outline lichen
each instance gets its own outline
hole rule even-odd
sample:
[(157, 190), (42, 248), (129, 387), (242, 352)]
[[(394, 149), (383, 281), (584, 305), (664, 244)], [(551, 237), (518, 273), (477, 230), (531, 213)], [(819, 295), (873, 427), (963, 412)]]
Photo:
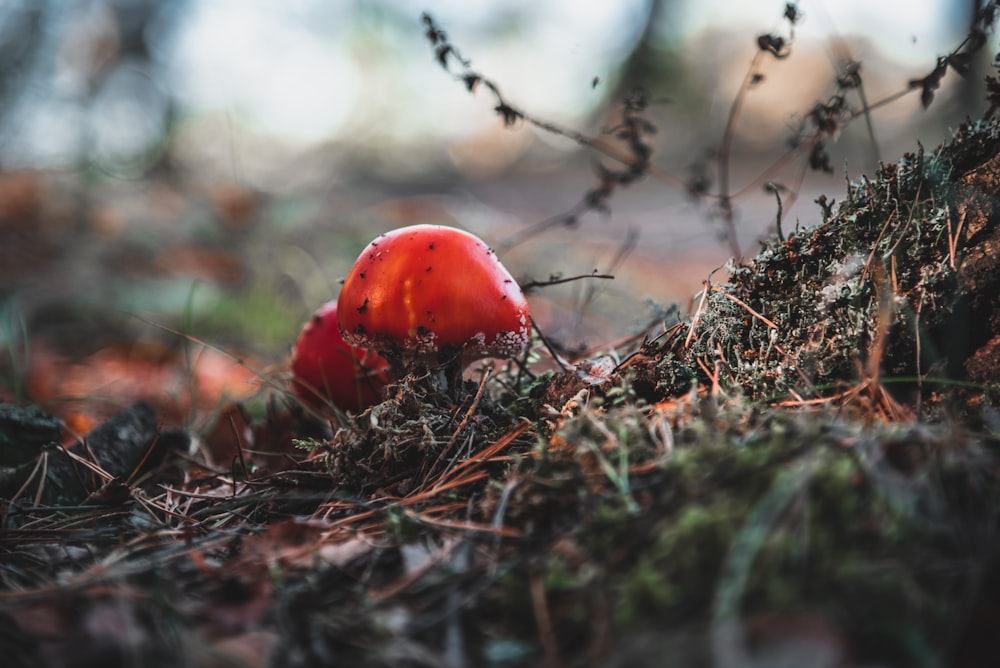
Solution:
[[(663, 349), (647, 351), (662, 356), (662, 377), (676, 377), (676, 359), (688, 365), (701, 381), (711, 380), (707, 371), (719, 367), (718, 380), (757, 399), (788, 395), (811, 398), (825, 388), (858, 381), (867, 373), (914, 377), (929, 370), (954, 375), (964, 361), (989, 339), (962, 312), (963, 300), (974, 299), (995, 282), (984, 278), (985, 267), (975, 271), (971, 260), (996, 236), (1000, 220), (976, 185), (996, 178), (1000, 130), (997, 121), (964, 124), (952, 140), (929, 155), (922, 148), (893, 164), (882, 164), (874, 177), (861, 176), (849, 184), (847, 197), (825, 222), (766, 243), (756, 257), (733, 267), (729, 284), (712, 285), (692, 320), (692, 335), (673, 339), (674, 356), (663, 356)], [(950, 343), (967, 329), (968, 346), (960, 349)], [(979, 297), (995, 308), (995, 297)], [(980, 222), (974, 233), (967, 221)]]

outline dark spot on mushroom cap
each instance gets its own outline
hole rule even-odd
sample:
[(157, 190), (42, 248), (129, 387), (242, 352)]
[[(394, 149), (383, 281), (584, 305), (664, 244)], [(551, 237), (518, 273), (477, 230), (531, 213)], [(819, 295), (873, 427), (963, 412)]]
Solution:
[(354, 334), (361, 336), (367, 335), (367, 330), (363, 325), (359, 324), (353, 330)]
[(359, 275), (361, 279), (364, 279), (365, 277), (365, 272), (359, 272)]
[(365, 299), (361, 306), (357, 307), (357, 311), (362, 314), (366, 312), (367, 309), (368, 299), (369, 298), (365, 298)]
[(422, 326), (418, 326), (417, 331), (418, 336), (422, 337), (426, 337), (432, 335), (432, 331)]
[(425, 271), (427, 272), (431, 272), (432, 271), (432, 267), (430, 266), (428, 266)]
[(430, 250), (434, 250), (435, 247), (433, 242), (431, 242), (430, 244), (429, 242), (428, 249)]

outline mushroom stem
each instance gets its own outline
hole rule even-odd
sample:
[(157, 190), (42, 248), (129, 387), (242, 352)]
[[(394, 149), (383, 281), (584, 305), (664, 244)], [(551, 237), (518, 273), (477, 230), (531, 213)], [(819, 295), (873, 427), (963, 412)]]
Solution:
[(436, 361), (428, 363), (425, 359), (420, 365), (427, 371), (425, 373), (415, 374), (417, 378), (426, 378), (430, 390), (436, 394), (443, 395), (456, 404), (461, 402), (465, 397), (463, 377), (463, 357), (460, 351), (448, 350), (443, 350), (437, 357)]
[(464, 369), (463, 358), (460, 352), (452, 355), (439, 366), (439, 371), (443, 376), (445, 384), (443, 390), (451, 399), (458, 403), (464, 398), (463, 367)]
[(464, 388), (463, 373), (466, 360), (460, 348), (449, 347), (436, 354), (414, 354), (396, 349), (389, 349), (379, 352), (388, 362), (399, 378), (406, 378), (417, 387), (421, 387), (432, 395), (445, 398), (457, 404), (464, 400), (467, 395)]

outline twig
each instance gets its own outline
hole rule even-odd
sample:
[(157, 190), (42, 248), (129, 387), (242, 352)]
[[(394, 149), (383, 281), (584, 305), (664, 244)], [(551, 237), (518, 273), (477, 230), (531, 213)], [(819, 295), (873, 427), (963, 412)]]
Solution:
[(759, 49), (754, 54), (749, 67), (731, 106), (726, 125), (720, 145), (718, 163), (719, 175), (719, 193), (722, 216), (727, 228), (726, 232), (732, 254), (737, 259), (743, 254), (737, 237), (730, 193), (730, 155), (735, 134), (736, 122), (744, 104), (751, 85), (756, 81), (759, 74), (758, 70), (764, 51)]
[(48, 455), (48, 451), (43, 451), (36, 460), (35, 466), (25, 481), (9, 501), (13, 505), (25, 492), (35, 477), (41, 470), (41, 476), (33, 505), (37, 507), (40, 503), (42, 492), (44, 489), (47, 467)]
[(889, 226), (897, 213), (895, 208), (889, 215), (873, 245), (859, 278), (860, 282), (863, 283), (871, 266), (879, 244)]
[(692, 318), (687, 337), (685, 338), (684, 347), (687, 348), (694, 337), (695, 332), (700, 321), (701, 315), (703, 311), (710, 285), (709, 281), (704, 281), (703, 286), (702, 295), (697, 308)]
[[(466, 426), (478, 407), (482, 397), (487, 381), (490, 377), (491, 371), (491, 367), (486, 367), (483, 371), (481, 380), (478, 386), (477, 391), (464, 414), (462, 419), (459, 424), (453, 432), (448, 442), (439, 452), (437, 457), (432, 465), (427, 469), (426, 474), (423, 478), (424, 482), (417, 488), (417, 492), (423, 490), (430, 484), (431, 478), (435, 470), (445, 455), (451, 451), (460, 434)], [(447, 472), (448, 467), (442, 472), (441, 477)]]
[(552, 621), (549, 611), (543, 579), (539, 573), (532, 573), (529, 579), (529, 585), (532, 602), (532, 607), (536, 622), (539, 638), (545, 657), (545, 665), (551, 668), (559, 668), (562, 664)]
[(616, 277), (611, 274), (599, 274), (596, 271), (590, 274), (581, 274), (569, 277), (561, 278), (551, 278), (547, 281), (537, 281), (533, 280), (521, 285), (522, 291), (526, 292), (534, 288), (541, 287), (545, 287), (567, 283), (588, 278), (612, 280)]
[(529, 316), (532, 326), (543, 345), (563, 372), (569, 371), (570, 366), (555, 350), (550, 340), (544, 334), (538, 326), (534, 319)]
[[(743, 301), (734, 295), (728, 292), (723, 292), (724, 296), (746, 310), (749, 314), (758, 319), (767, 326), (773, 329), (778, 329), (778, 325), (755, 310)], [(723, 290), (718, 286), (713, 286), (713, 290), (721, 292)]]
[(776, 197), (778, 210), (776, 216), (776, 231), (779, 241), (784, 242), (785, 240), (782, 229), (782, 218), (783, 212), (781, 195), (778, 186), (772, 182), (767, 183), (768, 189), (772, 191)]
[[(243, 473), (243, 478), (246, 480), (250, 478), (250, 473), (245, 460), (242, 444), (242, 437), (236, 424), (235, 418), (233, 412), (228, 412), (227, 418), (237, 451), (237, 457)], [(236, 476), (234, 475), (233, 493), (235, 496), (236, 490), (235, 480)]]
[(951, 229), (951, 218), (950, 213), (947, 217), (948, 235), (949, 259), (950, 267), (953, 271), (957, 271), (955, 260), (958, 241), (967, 216), (967, 210), (963, 207), (961, 211), (959, 221), (953, 235)]
[[(463, 469), (490, 461), (496, 455), (529, 429), (532, 425), (530, 421), (522, 420), (513, 428), (498, 439), (492, 444), (481, 451), (458, 464), (451, 471), (451, 476), (454, 477)], [(439, 491), (444, 482), (445, 476), (442, 476), (436, 484), (431, 488), (431, 492)]]

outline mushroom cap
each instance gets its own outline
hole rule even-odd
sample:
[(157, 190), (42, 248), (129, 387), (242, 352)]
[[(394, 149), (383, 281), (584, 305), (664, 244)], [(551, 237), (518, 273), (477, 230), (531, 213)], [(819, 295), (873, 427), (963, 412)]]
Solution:
[(342, 410), (360, 411), (380, 401), (382, 388), (388, 383), (388, 362), (374, 351), (350, 346), (341, 336), (337, 321), (337, 302), (333, 300), (322, 305), (304, 326), (295, 342), (291, 365), (293, 375), (292, 390), (302, 401), (316, 409), (321, 409), (331, 403)]
[(352, 345), (369, 347), (400, 358), (424, 357), (444, 351), (460, 351), (466, 358), (487, 356), (508, 357), (522, 352), (530, 338), (530, 321), (527, 303), (519, 286), (489, 247), (473, 234), (452, 227), (433, 225), (416, 225), (397, 229), (379, 236), (364, 249), (346, 278), (339, 299), (339, 323), (342, 335)]

